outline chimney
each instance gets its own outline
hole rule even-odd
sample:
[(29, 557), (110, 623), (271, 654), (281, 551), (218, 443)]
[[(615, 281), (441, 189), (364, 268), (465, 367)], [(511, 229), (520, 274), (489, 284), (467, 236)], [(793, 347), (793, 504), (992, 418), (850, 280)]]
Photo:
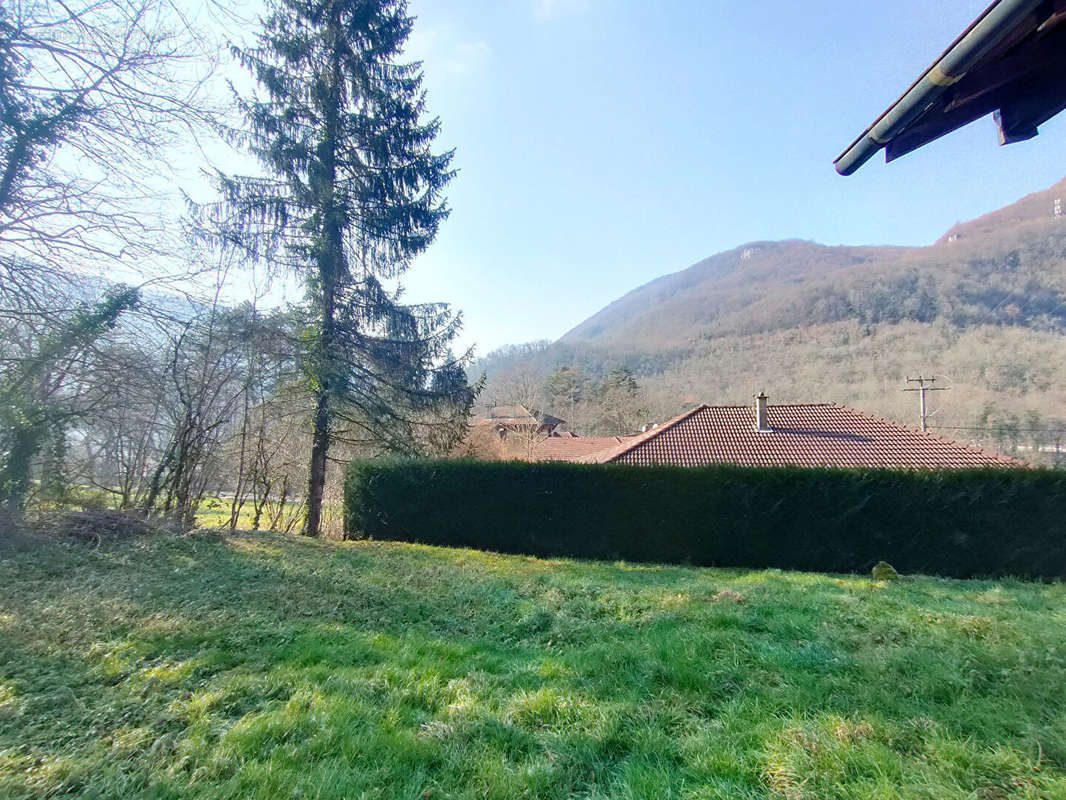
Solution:
[(768, 414), (768, 397), (762, 390), (755, 398), (755, 429), (759, 432), (771, 432), (772, 429), (769, 423)]

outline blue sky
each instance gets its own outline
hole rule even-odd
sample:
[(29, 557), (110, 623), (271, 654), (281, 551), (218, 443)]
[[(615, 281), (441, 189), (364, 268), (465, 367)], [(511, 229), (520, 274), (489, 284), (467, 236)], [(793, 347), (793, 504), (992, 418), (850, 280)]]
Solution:
[(430, 111), (443, 121), (441, 145), (455, 148), (459, 173), (449, 193), (452, 216), (405, 279), (409, 300), (442, 300), (464, 310), (464, 343), (483, 353), (503, 344), (556, 337), (632, 287), (748, 241), (800, 237), (830, 244), (929, 244), (956, 221), (981, 215), (1066, 176), (1066, 119), (1052, 120), (1033, 141), (1000, 148), (988, 118), (886, 166), (881, 155), (848, 179), (836, 175), (831, 162), (986, 5), (986, 0), (899, 0), (895, 3), (691, 0), (411, 0), (418, 19), (408, 52), (424, 61)]

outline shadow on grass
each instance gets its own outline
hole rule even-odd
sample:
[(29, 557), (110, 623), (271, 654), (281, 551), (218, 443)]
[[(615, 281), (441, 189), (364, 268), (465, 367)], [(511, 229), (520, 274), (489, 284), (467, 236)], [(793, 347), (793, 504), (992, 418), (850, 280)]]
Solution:
[[(148, 540), (94, 551), (68, 547), (1, 565), (0, 789), (14, 797), (80, 792), (99, 796), (348, 797), (384, 790), (389, 797), (679, 796), (697, 786), (705, 796), (857, 796), (876, 790), (883, 796), (1051, 795), (1065, 789), (1063, 586), (915, 580), (889, 585), (833, 576), (558, 562), (389, 544), (337, 544), (266, 535)], [(715, 600), (724, 587), (739, 599)]]

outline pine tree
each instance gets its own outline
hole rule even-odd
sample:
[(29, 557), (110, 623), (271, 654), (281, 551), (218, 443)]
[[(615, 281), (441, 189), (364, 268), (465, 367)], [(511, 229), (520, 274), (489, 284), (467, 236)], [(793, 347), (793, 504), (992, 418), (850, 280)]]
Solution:
[(453, 176), (451, 151), (435, 155), (431, 148), (440, 126), (436, 118), (425, 120), (425, 97), (419, 63), (400, 63), (402, 47), (413, 26), (404, 0), (275, 0), (254, 48), (233, 50), (240, 62), (253, 73), (265, 95), (241, 100), (251, 150), (265, 168), (265, 177), (221, 177), (223, 200), (214, 219), (224, 224), (216, 232), (225, 240), (302, 277), (314, 322), (308, 331), (305, 364), (313, 405), (306, 534), (318, 535), (329, 446), (344, 427), (346, 437), (390, 451), (408, 452), (429, 441), (445, 447), (460, 432), (475, 391), (467, 384), (463, 358), (453, 358), (449, 346), (459, 329), (460, 317), (441, 304), (407, 305), (384, 283), (404, 273), (413, 258), (430, 244), (448, 213), (442, 191)]
[(598, 396), (601, 412), (598, 427), (602, 433), (613, 435), (623, 435), (636, 432), (646, 420), (648, 411), (645, 393), (630, 369), (623, 365), (612, 369), (606, 374), (599, 388)]
[(556, 369), (545, 379), (544, 392), (550, 404), (548, 409), (552, 414), (565, 416), (571, 431), (584, 433), (583, 420), (579, 420), (581, 406), (585, 398), (586, 388), (586, 380), (579, 367), (564, 366)]

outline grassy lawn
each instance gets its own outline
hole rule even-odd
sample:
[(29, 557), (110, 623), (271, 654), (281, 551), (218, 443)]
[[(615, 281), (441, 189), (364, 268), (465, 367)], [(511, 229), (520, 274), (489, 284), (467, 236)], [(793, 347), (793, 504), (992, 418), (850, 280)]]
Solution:
[[(231, 498), (225, 497), (209, 497), (202, 502), (196, 515), (196, 525), (205, 528), (229, 528), (231, 513)], [(239, 511), (237, 527), (243, 530), (251, 530), (254, 511), (252, 503), (245, 503)]]
[[(229, 528), (231, 519), (231, 497), (207, 497), (201, 504), (196, 515), (196, 525), (202, 528)], [(343, 533), (343, 503), (326, 501), (322, 506), (322, 521), (323, 529), (335, 533), (339, 538)], [(253, 529), (254, 508), (251, 502), (245, 502), (238, 513), (237, 529), (248, 531)], [(293, 518), (290, 510), (281, 518), (279, 526), (284, 528)], [(297, 533), (302, 527), (303, 518), (301, 514), (289, 530)], [(264, 512), (259, 525), (264, 529), (269, 527), (268, 513)]]
[(1066, 798), (1066, 585), (909, 579), (885, 585), (856, 577), (558, 562), (393, 544), (320, 542), (267, 534), (161, 536), (98, 548), (64, 544), (0, 558), (0, 797), (405, 798), (879, 798)]

